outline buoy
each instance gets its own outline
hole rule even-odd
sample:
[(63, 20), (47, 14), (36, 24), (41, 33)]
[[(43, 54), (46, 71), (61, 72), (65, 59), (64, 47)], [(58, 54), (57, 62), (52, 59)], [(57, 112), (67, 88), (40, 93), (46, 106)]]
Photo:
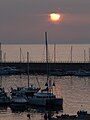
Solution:
[(30, 120), (30, 114), (28, 112), (27, 116)]
[(47, 114), (45, 112), (44, 116), (44, 120), (47, 120)]

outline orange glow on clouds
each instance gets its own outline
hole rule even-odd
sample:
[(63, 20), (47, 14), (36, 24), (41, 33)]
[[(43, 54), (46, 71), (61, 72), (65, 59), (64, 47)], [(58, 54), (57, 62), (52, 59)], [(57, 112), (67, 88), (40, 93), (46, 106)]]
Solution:
[(61, 20), (61, 14), (57, 13), (53, 13), (49, 14), (50, 21), (55, 22), (60, 22)]

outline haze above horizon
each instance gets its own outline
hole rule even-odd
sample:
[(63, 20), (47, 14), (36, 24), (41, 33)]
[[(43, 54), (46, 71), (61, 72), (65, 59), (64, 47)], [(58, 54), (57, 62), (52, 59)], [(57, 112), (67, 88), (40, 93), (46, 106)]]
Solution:
[[(26, 0), (28, 1), (22, 0), (0, 0), (0, 42), (3, 44), (15, 44), (13, 43), (20, 44), (42, 44), (45, 42), (44, 39), (44, 32), (47, 31), (48, 33), (48, 42), (51, 44), (90, 44), (90, 0), (77, 0), (75, 1), (69, 0)], [(60, 20), (61, 18), (60, 22), (57, 23), (51, 22), (49, 16), (52, 13), (58, 13), (61, 15)]]

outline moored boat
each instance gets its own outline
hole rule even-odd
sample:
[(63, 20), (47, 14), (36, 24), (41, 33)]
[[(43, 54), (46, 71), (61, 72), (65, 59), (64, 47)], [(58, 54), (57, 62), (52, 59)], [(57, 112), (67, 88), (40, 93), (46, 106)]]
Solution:
[(14, 107), (23, 107), (27, 105), (28, 101), (26, 97), (26, 95), (25, 97), (22, 93), (21, 95), (21, 92), (18, 92), (17, 94), (11, 97), (10, 104), (11, 108)]
[(48, 107), (57, 106), (61, 108), (63, 108), (63, 98), (56, 98), (56, 97), (53, 93), (49, 92), (43, 92), (45, 93), (39, 92), (37, 93), (35, 93), (33, 97), (30, 97), (28, 98), (29, 104), (39, 106), (43, 106)]
[(0, 86), (0, 106), (9, 105), (10, 101), (10, 97), (8, 97), (6, 92), (5, 92), (4, 88), (1, 88)]
[(30, 86), (29, 73), (29, 52), (27, 52), (27, 72), (28, 82), (27, 87), (20, 87), (14, 88), (16, 89), (11, 88), (11, 94), (12, 96), (18, 94), (16, 93), (21, 92), (21, 94), (25, 95), (26, 97), (31, 96), (33, 96), (33, 94), (38, 92), (40, 89), (40, 87), (36, 87), (33, 85), (31, 84)]
[(90, 114), (88, 113), (86, 112), (88, 111), (86, 111), (81, 110), (77, 112), (77, 115), (75, 115), (63, 114), (59, 116), (59, 115), (55, 117), (52, 117), (51, 120), (90, 120)]
[(20, 74), (20, 70), (14, 67), (11, 67), (7, 66), (5, 67), (1, 67), (0, 70), (0, 75), (11, 75)]
[(51, 79), (49, 77), (49, 70), (48, 66), (49, 68), (48, 63), (48, 52), (47, 37), (47, 32), (45, 32), (46, 47), (46, 58), (47, 72), (47, 81), (45, 86), (47, 87), (45, 89), (41, 89), (39, 92), (35, 93), (32, 97), (28, 97), (29, 104), (39, 106), (43, 106), (48, 107), (57, 106), (63, 108), (63, 98), (62, 97), (58, 98), (56, 96), (53, 92), (53, 87), (55, 86), (55, 82), (54, 84)]
[(90, 76), (90, 71), (82, 70), (81, 69), (77, 71), (73, 74), (76, 76)]
[(18, 92), (22, 92), (20, 93), (26, 96), (26, 97), (31, 96), (33, 96), (35, 92), (36, 94), (40, 89), (41, 88), (32, 87), (34, 86), (30, 86), (28, 87), (23, 87), (11, 88), (11, 96), (15, 96)]

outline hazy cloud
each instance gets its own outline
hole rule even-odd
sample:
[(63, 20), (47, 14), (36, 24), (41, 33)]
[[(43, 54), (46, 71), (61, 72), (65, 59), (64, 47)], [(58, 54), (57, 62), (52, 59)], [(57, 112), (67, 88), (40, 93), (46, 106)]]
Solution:
[[(44, 43), (43, 38), (44, 40), (44, 32), (46, 31), (48, 32), (49, 42), (50, 43), (90, 43), (90, 18), (90, 0), (0, 0), (0, 41), (3, 43)], [(62, 22), (58, 24), (54, 24), (50, 23), (48, 16), (49, 12), (50, 14), (52, 12), (58, 12), (62, 14)]]

